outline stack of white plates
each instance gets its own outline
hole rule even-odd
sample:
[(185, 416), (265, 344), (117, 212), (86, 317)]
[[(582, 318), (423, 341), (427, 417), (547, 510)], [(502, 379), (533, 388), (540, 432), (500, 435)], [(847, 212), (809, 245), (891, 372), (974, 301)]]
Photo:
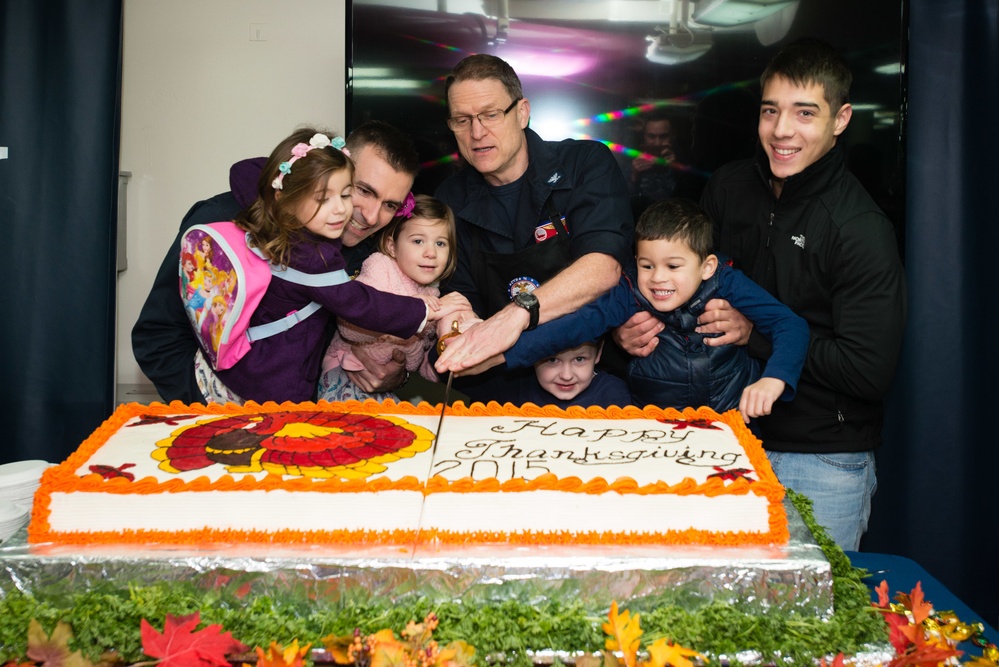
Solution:
[(0, 465), (0, 501), (7, 501), (30, 511), (33, 501), (34, 494), (40, 485), (40, 479), (43, 472), (50, 466), (49, 462), (38, 460), (26, 460)]
[(49, 462), (38, 460), (26, 460), (0, 465), (0, 540), (5, 540), (24, 524), (32, 507), (34, 494), (40, 485), (40, 476), (50, 466)]
[(7, 540), (10, 536), (17, 532), (26, 522), (30, 510), (27, 510), (20, 506), (5, 500), (0, 500), (0, 542)]

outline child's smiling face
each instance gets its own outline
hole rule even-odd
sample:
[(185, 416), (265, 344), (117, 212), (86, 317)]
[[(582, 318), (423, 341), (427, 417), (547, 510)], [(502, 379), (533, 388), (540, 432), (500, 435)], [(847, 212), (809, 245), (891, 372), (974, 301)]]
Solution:
[(640, 292), (657, 312), (671, 312), (688, 302), (698, 289), (702, 281), (712, 276), (717, 267), (717, 257), (713, 254), (706, 257), (703, 261), (690, 248), (686, 243), (676, 240), (658, 239), (656, 240), (639, 240), (636, 245), (637, 285)]
[(389, 253), (396, 261), (403, 273), (420, 285), (430, 285), (436, 282), (446, 269), (451, 251), (447, 222), (442, 220), (432, 220), (424, 218), (415, 217), (402, 223), (397, 239), (388, 239), (387, 246)]
[(325, 182), (319, 183), (313, 197), (303, 199), (298, 205), (295, 214), (299, 221), (312, 233), (332, 240), (340, 238), (348, 221), (350, 220), (353, 209), (351, 198), (352, 194), (352, 173), (345, 168), (333, 172)]
[(600, 357), (600, 351), (597, 345), (591, 342), (569, 350), (564, 351), (555, 356), (535, 362), (535, 370), (538, 381), (542, 388), (560, 400), (571, 400), (588, 388), (595, 374), (595, 366)]

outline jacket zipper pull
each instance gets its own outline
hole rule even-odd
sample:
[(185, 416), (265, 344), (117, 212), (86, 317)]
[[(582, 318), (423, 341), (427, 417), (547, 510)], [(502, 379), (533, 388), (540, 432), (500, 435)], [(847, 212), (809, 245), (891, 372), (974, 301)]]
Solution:
[(769, 248), (772, 232), (774, 221), (774, 214), (772, 211), (769, 215), (768, 228), (766, 237), (765, 248)]
[(845, 418), (841, 411), (837, 409), (837, 418), (840, 423), (841, 423), (845, 422)]

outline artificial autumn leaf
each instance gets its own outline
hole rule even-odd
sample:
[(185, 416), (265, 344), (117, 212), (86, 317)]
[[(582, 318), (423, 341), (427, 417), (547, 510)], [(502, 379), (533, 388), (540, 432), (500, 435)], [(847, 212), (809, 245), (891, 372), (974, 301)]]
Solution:
[(614, 601), (608, 615), (608, 623), (603, 623), (602, 628), (609, 636), (605, 641), (605, 647), (611, 651), (620, 650), (623, 656), (623, 661), (626, 667), (636, 667), (638, 650), (642, 633), (640, 626), (640, 615), (636, 614), (633, 620), (628, 609), (619, 614), (616, 601)]
[(928, 618), (932, 612), (933, 608), (929, 602), (925, 601), (923, 592), (921, 588), (921, 582), (917, 582), (914, 589), (910, 592), (910, 610), (913, 615), (913, 625), (921, 626), (924, 620)]
[(911, 627), (906, 617), (899, 614), (891, 613), (885, 615), (885, 620), (889, 627), (889, 640), (898, 655), (904, 654), (909, 645), (912, 643), (912, 633), (905, 630)]
[(88, 660), (78, 651), (70, 651), (69, 642), (73, 637), (71, 625), (62, 621), (58, 622), (51, 634), (47, 636), (37, 619), (32, 618), (29, 623), (27, 657), (38, 663), (42, 663), (43, 667), (92, 667), (93, 663)]
[(299, 649), (297, 637), (289, 647), (283, 648), (277, 643), (272, 641), (266, 653), (259, 645), (255, 650), (258, 657), (255, 667), (303, 667), (303, 663), (304, 657), (308, 652), (311, 647), (311, 643)]
[(398, 643), (393, 631), (386, 628), (378, 631), (369, 637), (376, 643)]
[(971, 657), (970, 659), (963, 663), (963, 667), (996, 667), (997, 663), (984, 656), (976, 656)]
[(936, 667), (949, 658), (960, 656), (964, 652), (954, 649), (941, 648), (929, 645), (924, 645), (903, 655), (897, 657), (893, 659), (888, 663), (888, 667)]
[(886, 580), (882, 580), (881, 584), (874, 589), (878, 595), (878, 602), (877, 606), (883, 608), (887, 608), (890, 600), (888, 584)]
[(437, 663), (439, 667), (466, 667), (472, 664), (474, 660), (474, 656), (476, 651), (474, 647), (462, 640), (457, 640), (450, 643), (441, 650), (438, 656)]
[(334, 662), (338, 664), (351, 664), (355, 661), (348, 655), (348, 650), (354, 643), (354, 636), (338, 636), (331, 634), (322, 638), (321, 641), (326, 649), (331, 655)]
[(246, 651), (248, 647), (234, 639), (230, 632), (220, 632), (221, 624), (210, 625), (199, 631), (194, 631), (200, 621), (200, 612), (196, 612), (189, 617), (177, 617), (167, 614), (163, 632), (158, 632), (143, 618), (141, 622), (141, 634), (143, 650), (147, 655), (162, 659), (159, 663), (160, 667), (198, 667), (208, 665), (215, 665), (219, 667), (229, 667), (230, 662), (224, 657), (228, 654)]
[(405, 629), (401, 632), (402, 636), (411, 639), (423, 634), (425, 627), (423, 623), (418, 624), (414, 621), (410, 620), (407, 624)]
[(665, 638), (659, 638), (648, 649), (650, 660), (646, 664), (652, 667), (665, 667), (670, 664), (674, 667), (693, 667), (693, 662), (687, 658), (697, 657), (707, 663), (705, 656), (693, 650), (674, 644), (669, 643)]
[(412, 659), (408, 644), (394, 640), (393, 633), (389, 630), (383, 630), (376, 634), (376, 637), (387, 632), (391, 638), (390, 640), (380, 639), (371, 647), (370, 660), (370, 667), (407, 667), (412, 664)]
[[(831, 662), (827, 662), (824, 657), (820, 658), (820, 667), (845, 667), (845, 657), (843, 653), (839, 652), (834, 658)], [(888, 586), (885, 584), (886, 590)]]

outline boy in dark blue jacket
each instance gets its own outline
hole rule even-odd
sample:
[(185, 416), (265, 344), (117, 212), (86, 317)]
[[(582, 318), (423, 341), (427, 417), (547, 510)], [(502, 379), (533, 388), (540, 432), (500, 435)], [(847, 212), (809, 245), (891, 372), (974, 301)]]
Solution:
[(534, 364), (537, 383), (527, 386), (519, 399), (521, 403), (533, 403), (540, 406), (553, 405), (564, 409), (574, 405), (593, 407), (627, 406), (631, 404), (631, 393), (625, 381), (613, 374), (597, 371), (595, 366), (599, 363), (603, 345), (602, 340), (584, 342), (580, 345), (537, 360)]
[[(705, 405), (720, 412), (738, 407), (745, 420), (768, 414), (776, 399), (792, 399), (809, 344), (808, 324), (748, 278), (712, 253), (713, 224), (697, 205), (685, 199), (670, 199), (653, 204), (641, 216), (636, 226), (636, 264), (627, 271), (616, 287), (578, 311), (523, 333), (517, 343), (503, 355), (508, 367), (522, 367), (595, 338), (623, 323), (640, 310), (649, 311), (665, 323), (654, 352), (647, 357), (632, 357), (628, 364), (627, 379), (635, 404), (678, 408)], [(705, 304), (712, 298), (724, 298), (754, 323), (754, 329), (771, 339), (774, 351), (762, 371), (743, 346), (708, 347), (695, 329)]]

